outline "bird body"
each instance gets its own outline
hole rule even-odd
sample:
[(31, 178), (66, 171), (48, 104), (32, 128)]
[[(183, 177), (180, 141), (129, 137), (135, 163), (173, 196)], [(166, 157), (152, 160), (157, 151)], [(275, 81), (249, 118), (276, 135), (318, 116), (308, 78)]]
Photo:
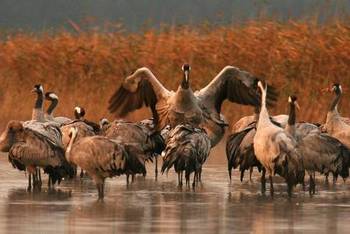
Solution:
[(103, 136), (93, 136), (82, 138), (73, 144), (76, 138), (78, 130), (73, 127), (70, 134), (71, 138), (66, 151), (66, 157), (68, 161), (80, 167), (87, 172), (96, 184), (98, 191), (99, 199), (103, 199), (104, 195), (104, 186), (105, 178), (110, 177), (117, 176), (125, 173), (127, 160), (128, 156), (123, 146), (116, 141), (107, 138)]
[(102, 178), (111, 177), (114, 175), (120, 175), (125, 168), (126, 159), (126, 155), (125, 151), (121, 145), (114, 141), (102, 136), (93, 136), (89, 137), (86, 137), (79, 140), (73, 145), (71, 149), (67, 149), (67, 157), (68, 161), (73, 163), (77, 165), (86, 171), (95, 179), (99, 180)]
[[(158, 170), (157, 167), (157, 156), (164, 150), (165, 146), (164, 140), (162, 136), (159, 131), (154, 131), (152, 124), (150, 126), (150, 121), (146, 120), (137, 123), (129, 122), (122, 120), (116, 120), (108, 124), (103, 127), (104, 131), (104, 136), (118, 141), (122, 144), (130, 147), (127, 147), (127, 150), (131, 159), (134, 158), (143, 158), (144, 161), (151, 160), (152, 162), (154, 157), (156, 163), (155, 168), (155, 176), (157, 177)], [(146, 172), (143, 170), (136, 170), (140, 173), (144, 174)], [(140, 167), (142, 168), (142, 166), (135, 164), (135, 168)], [(140, 160), (136, 160), (136, 162)]]
[(54, 185), (56, 181), (60, 182), (63, 177), (68, 176), (72, 176), (72, 169), (64, 158), (64, 151), (62, 147), (53, 140), (42, 134), (41, 133), (30, 128), (24, 127), (22, 122), (18, 121), (10, 121), (8, 124), (6, 129), (0, 137), (0, 150), (4, 152), (9, 152), (9, 160), (14, 167), (20, 170), (27, 170), (31, 174), (35, 174), (35, 168), (39, 167), (43, 168), (45, 172), (49, 174), (49, 175)]
[[(258, 123), (258, 127), (254, 139), (254, 151), (262, 165), (264, 166), (271, 175), (275, 175), (275, 162), (276, 158), (280, 156), (285, 150), (290, 151), (289, 146), (291, 149), (296, 146), (296, 142), (292, 138), (285, 134), (284, 130), (274, 125), (265, 125)], [(289, 148), (281, 149), (285, 144)]]
[(70, 138), (69, 136), (70, 130), (73, 127), (77, 128), (78, 130), (76, 138), (76, 140), (78, 140), (82, 138), (95, 135), (95, 133), (92, 127), (88, 125), (84, 122), (79, 120), (75, 120), (61, 126), (60, 129), (62, 133), (62, 139), (63, 147), (66, 149), (68, 145)]
[(233, 134), (239, 132), (240, 132), (246, 128), (246, 127), (255, 122), (258, 120), (258, 116), (254, 115), (249, 115), (251, 116), (245, 116), (240, 119), (234, 124), (232, 125), (230, 133)]
[[(273, 185), (272, 176), (276, 173), (285, 178), (288, 186), (288, 195), (291, 197), (292, 187), (299, 183), (303, 183), (304, 171), (300, 156), (297, 150), (297, 143), (293, 137), (282, 128), (275, 125), (271, 122), (266, 106), (266, 89), (260, 81), (258, 84), (262, 94), (261, 108), (255, 136), (254, 137), (254, 151), (257, 158), (269, 174), (270, 182), (270, 192), (273, 196)], [(264, 192), (264, 185), (263, 187), (262, 186)]]
[[(232, 170), (238, 167), (241, 173), (240, 178), (241, 182), (243, 179), (245, 170), (250, 170), (250, 179), (251, 179), (253, 168), (257, 166), (259, 173), (263, 167), (257, 159), (254, 152), (254, 137), (256, 132), (256, 128), (257, 122), (259, 118), (259, 108), (256, 106), (254, 115), (247, 116), (243, 117), (234, 124), (231, 129), (231, 134), (228, 136), (226, 146), (226, 154), (228, 162), (228, 169), (230, 180), (232, 180)], [(277, 125), (282, 127), (286, 126), (288, 119), (288, 115), (277, 115), (269, 118), (274, 125)]]
[(350, 148), (350, 126), (348, 118), (343, 117), (339, 115), (338, 108), (337, 109), (342, 93), (342, 89), (341, 85), (337, 84), (334, 84), (332, 89), (336, 95), (330, 106), (329, 110), (327, 114), (326, 122), (323, 127), (324, 130), (332, 136), (338, 139), (339, 140), (349, 148)]
[[(259, 102), (259, 95), (256, 91), (256, 83), (258, 79), (250, 74), (235, 67), (229, 66), (225, 67), (206, 87), (198, 91), (193, 92), (190, 87), (189, 78), (190, 68), (188, 64), (183, 64), (183, 71), (184, 77), (181, 84), (176, 92), (170, 91), (165, 88), (148, 68), (141, 68), (125, 79), (121, 86), (110, 99), (109, 111), (122, 117), (130, 112), (140, 108), (145, 105), (151, 109), (156, 129), (160, 131), (168, 124), (173, 128), (179, 124), (190, 124), (197, 126), (206, 130), (211, 141), (211, 147), (215, 146), (223, 137), (225, 130), (228, 125), (220, 115), (222, 102), (227, 99), (233, 102), (246, 105), (257, 105)], [(272, 89), (268, 94), (268, 102), (273, 103), (276, 96)]]
[(175, 94), (168, 100), (171, 104), (169, 109), (168, 114), (169, 123), (172, 128), (176, 127), (179, 124), (190, 124), (194, 126), (199, 126), (203, 121), (203, 116), (201, 108), (200, 108), (191, 88), (184, 89), (180, 86)]
[(204, 130), (194, 127), (190, 125), (179, 125), (170, 131), (166, 144), (166, 147), (164, 151), (162, 173), (170, 170), (170, 168), (174, 167), (176, 173), (178, 173), (179, 179), (179, 185), (182, 185), (182, 172), (185, 171), (186, 184), (189, 184), (189, 180), (190, 174), (194, 172), (195, 174), (193, 182), (194, 187), (196, 181), (200, 180), (200, 176), (202, 168), (202, 166), (206, 160), (208, 158), (211, 146), (210, 145), (210, 140)]
[[(85, 137), (95, 136), (96, 135), (94, 130), (91, 126), (86, 124), (84, 121), (79, 120), (75, 120), (63, 125), (61, 125), (60, 130), (62, 133), (62, 141), (63, 147), (66, 151), (70, 140), (70, 136), (69, 135), (71, 131), (71, 128), (75, 127), (78, 131), (76, 137), (75, 142)], [(81, 168), (80, 177), (84, 177), (84, 172)], [(75, 176), (77, 173), (77, 169), (75, 165), (74, 166)]]
[(327, 133), (328, 133), (332, 136), (338, 139), (348, 147), (350, 147), (350, 125), (343, 121), (343, 118), (338, 115), (340, 114), (336, 111), (332, 111), (334, 112), (328, 112), (327, 115), (326, 123), (324, 127)]
[(232, 168), (237, 168), (238, 166), (241, 173), (240, 178), (241, 182), (243, 179), (245, 170), (250, 169), (251, 173), (253, 169), (256, 166), (260, 172), (262, 168), (260, 163), (257, 159), (254, 153), (254, 148), (253, 144), (254, 138), (256, 132), (255, 127), (255, 121), (244, 129), (238, 132), (234, 133), (228, 137), (226, 147), (226, 153), (228, 161), (228, 168), (230, 180), (232, 179), (231, 174), (232, 176)]
[(288, 124), (286, 128), (296, 140), (298, 144), (298, 150), (302, 157), (303, 166), (310, 176), (310, 183), (309, 190), (310, 194), (315, 192), (315, 172), (319, 172), (327, 175), (331, 172), (336, 177), (339, 175), (346, 179), (349, 175), (350, 150), (343, 144), (340, 141), (326, 133), (322, 133), (320, 129), (315, 125), (308, 123), (300, 123), (296, 126), (296, 107), (298, 107), (296, 96), (291, 96), (289, 99), (290, 110)]

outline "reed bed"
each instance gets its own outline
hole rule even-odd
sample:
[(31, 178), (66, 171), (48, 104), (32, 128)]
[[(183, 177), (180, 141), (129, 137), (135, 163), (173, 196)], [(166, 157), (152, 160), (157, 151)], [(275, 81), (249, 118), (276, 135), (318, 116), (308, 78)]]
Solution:
[[(47, 91), (54, 91), (60, 96), (60, 103), (55, 113), (59, 116), (73, 116), (73, 109), (77, 104), (86, 108), (88, 119), (98, 121), (101, 117), (116, 118), (107, 111), (109, 98), (125, 77), (139, 67), (148, 66), (167, 88), (176, 89), (181, 77), (181, 66), (185, 61), (192, 65), (191, 80), (193, 89), (204, 87), (225, 65), (234, 65), (266, 79), (280, 90), (280, 99), (270, 113), (287, 113), (287, 97), (291, 94), (297, 94), (301, 108), (298, 114), (299, 120), (318, 122), (324, 122), (327, 109), (333, 94), (324, 92), (324, 89), (331, 86), (333, 82), (340, 82), (346, 91), (340, 109), (343, 115), (350, 116), (350, 96), (347, 92), (350, 86), (350, 28), (346, 22), (339, 22), (323, 25), (318, 25), (307, 22), (294, 22), (280, 23), (272, 21), (250, 22), (239, 26), (165, 27), (161, 30), (146, 30), (141, 33), (126, 33), (122, 31), (109, 32), (90, 31), (84, 32), (75, 24), (75, 32), (62, 31), (53, 34), (47, 33), (34, 34), (17, 32), (11, 35), (1, 35), (0, 50), (0, 102), (1, 106), (0, 127), (4, 126), (11, 119), (28, 120), (31, 116), (31, 110), (35, 97), (30, 91), (35, 83), (41, 83)], [(244, 116), (252, 113), (252, 108), (229, 103), (224, 104), (223, 111), (228, 121), (233, 122)], [(127, 117), (132, 120), (143, 119), (151, 114), (147, 110), (140, 110)]]

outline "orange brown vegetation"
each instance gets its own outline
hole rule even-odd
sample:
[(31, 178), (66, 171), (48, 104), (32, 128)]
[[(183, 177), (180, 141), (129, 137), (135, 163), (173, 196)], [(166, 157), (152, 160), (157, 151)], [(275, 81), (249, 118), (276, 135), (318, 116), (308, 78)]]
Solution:
[[(169, 89), (176, 89), (182, 76), (180, 66), (185, 62), (189, 62), (192, 67), (191, 79), (193, 88), (197, 89), (204, 86), (226, 65), (234, 65), (267, 79), (280, 90), (280, 99), (273, 113), (287, 113), (287, 96), (294, 93), (298, 95), (301, 108), (298, 119), (323, 123), (332, 94), (323, 94), (322, 89), (329, 87), (334, 81), (341, 82), (346, 91), (350, 92), (350, 27), (345, 23), (336, 23), (322, 26), (306, 23), (252, 22), (241, 26), (211, 27), (192, 28), (188, 27), (171, 27), (158, 31), (149, 30), (139, 34), (126, 34), (122, 32), (105, 33), (97, 32), (61, 32), (53, 35), (47, 34), (34, 35), (26, 33), (17, 33), (4, 39), (0, 45), (0, 99), (1, 109), (0, 122), (3, 127), (9, 119), (25, 120), (30, 118), (34, 97), (30, 92), (34, 84), (42, 83), (47, 91), (54, 91), (60, 96), (60, 103), (55, 115), (72, 116), (74, 105), (82, 105), (87, 111), (87, 118), (97, 120), (103, 117), (113, 118), (107, 111), (108, 100), (123, 78), (139, 67), (148, 66)], [(245, 115), (253, 113), (251, 108), (226, 103), (223, 110), (228, 120), (232, 122)], [(350, 116), (349, 94), (345, 93), (340, 110), (345, 115)], [(140, 119), (150, 114), (144, 110), (128, 117), (132, 119)]]

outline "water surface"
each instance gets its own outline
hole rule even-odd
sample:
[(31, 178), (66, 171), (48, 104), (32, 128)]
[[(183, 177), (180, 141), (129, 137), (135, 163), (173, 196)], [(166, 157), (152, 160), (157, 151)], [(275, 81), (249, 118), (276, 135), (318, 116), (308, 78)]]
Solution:
[(26, 192), (27, 179), (24, 173), (16, 170), (8, 163), (6, 155), (2, 154), (0, 158), (0, 227), (1, 233), (96, 233), (96, 229), (101, 233), (177, 233), (181, 232), (194, 233), (245, 233), (249, 232), (266, 233), (348, 233), (350, 229), (350, 182), (338, 181), (336, 185), (325, 185), (323, 177), (319, 176), (317, 183), (317, 194), (312, 197), (297, 187), (291, 200), (287, 199), (286, 188), (283, 182), (277, 178), (275, 188), (276, 194), (273, 199), (260, 193), (259, 174), (254, 172), (252, 182), (246, 179), (241, 183), (238, 179), (238, 174), (234, 172), (234, 179), (230, 185), (228, 179), (225, 162), (215, 164), (212, 159), (205, 167), (203, 173), (203, 183), (195, 190), (184, 188), (180, 190), (177, 186), (176, 175), (171, 171), (168, 176), (162, 175), (155, 182), (153, 170), (153, 165), (149, 165), (147, 178), (138, 177), (134, 183), (127, 187), (125, 177), (107, 179), (105, 198), (104, 202), (97, 202), (97, 192), (93, 183), (89, 179), (66, 181), (50, 192), (44, 184), (42, 192)]

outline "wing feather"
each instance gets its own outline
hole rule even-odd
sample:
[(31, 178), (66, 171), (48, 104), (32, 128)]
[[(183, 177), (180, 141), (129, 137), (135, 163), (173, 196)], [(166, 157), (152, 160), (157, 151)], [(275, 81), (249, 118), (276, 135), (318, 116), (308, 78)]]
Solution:
[[(232, 66), (226, 66), (207, 86), (196, 93), (197, 97), (201, 100), (204, 105), (216, 110), (218, 112), (220, 112), (222, 103), (227, 99), (232, 102), (238, 103), (239, 104), (256, 106), (260, 105), (260, 94), (258, 91), (257, 86), (258, 78), (245, 71), (244, 71)], [(268, 85), (267, 104), (272, 105), (276, 102), (278, 94), (274, 88)]]
[(157, 124), (159, 117), (156, 109), (156, 105), (158, 101), (167, 97), (168, 97), (170, 92), (162, 85), (148, 68), (140, 68), (134, 73), (130, 76), (125, 79), (122, 84), (109, 100), (109, 106), (108, 108), (111, 113), (114, 113), (118, 116), (123, 117), (129, 113), (135, 110), (139, 109), (144, 106), (148, 107), (151, 109), (155, 124), (156, 122)]

